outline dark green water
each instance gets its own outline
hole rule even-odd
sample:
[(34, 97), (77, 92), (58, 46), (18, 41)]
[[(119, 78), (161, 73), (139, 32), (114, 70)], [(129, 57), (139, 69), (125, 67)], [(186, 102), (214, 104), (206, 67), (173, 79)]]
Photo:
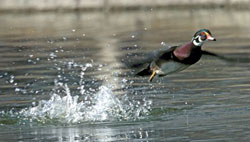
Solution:
[(229, 63), (215, 58), (204, 57), (196, 64), (179, 73), (156, 79), (151, 83), (147, 83), (147, 78), (133, 77), (126, 74), (128, 71), (119, 60), (128, 53), (139, 52), (147, 52), (162, 47), (162, 41), (169, 45), (179, 45), (191, 40), (195, 31), (202, 28), (209, 28), (218, 41), (206, 43), (203, 49), (237, 59), (250, 58), (250, 11), (212, 10), (163, 10), (159, 11), (152, 9), (147, 11), (135, 11), (104, 14), (100, 12), (80, 13), (1, 14), (0, 21), (0, 141), (174, 141), (178, 142), (185, 141), (203, 142), (218, 141), (246, 141), (250, 139), (250, 92), (250, 67), (248, 62)]

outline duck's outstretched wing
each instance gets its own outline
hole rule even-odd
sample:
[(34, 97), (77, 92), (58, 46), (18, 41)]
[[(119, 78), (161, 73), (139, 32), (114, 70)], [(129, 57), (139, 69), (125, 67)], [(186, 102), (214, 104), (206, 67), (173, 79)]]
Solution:
[(218, 54), (207, 51), (202, 50), (202, 55), (206, 55), (215, 57), (223, 60), (227, 60), (227, 58), (221, 55), (218, 55)]
[(240, 57), (239, 58), (233, 57), (228, 57), (224, 56), (214, 53), (208, 51), (204, 51), (203, 49), (202, 54), (202, 55), (206, 55), (215, 57), (222, 60), (233, 63), (250, 63), (250, 58), (246, 58)]
[(150, 53), (142, 54), (139, 57), (138, 55), (133, 57), (129, 57), (129, 59), (124, 62), (126, 66), (130, 68), (135, 75), (143, 76), (147, 76), (152, 74), (152, 72), (150, 70), (150, 66), (151, 62), (155, 61), (156, 60), (162, 55), (165, 53), (174, 51), (175, 50), (177, 46), (171, 46), (173, 47), (161, 48)]

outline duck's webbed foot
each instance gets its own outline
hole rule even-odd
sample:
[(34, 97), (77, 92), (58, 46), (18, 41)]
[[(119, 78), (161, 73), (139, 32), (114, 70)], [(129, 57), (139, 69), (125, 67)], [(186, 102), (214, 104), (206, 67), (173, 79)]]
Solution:
[(156, 75), (156, 70), (154, 70), (151, 75), (148, 81), (151, 82), (154, 78)]

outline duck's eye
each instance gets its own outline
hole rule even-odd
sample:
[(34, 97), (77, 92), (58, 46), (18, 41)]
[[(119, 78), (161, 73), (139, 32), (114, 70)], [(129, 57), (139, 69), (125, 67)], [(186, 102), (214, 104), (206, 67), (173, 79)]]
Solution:
[(203, 31), (201, 34), (201, 40), (206, 40), (206, 35)]

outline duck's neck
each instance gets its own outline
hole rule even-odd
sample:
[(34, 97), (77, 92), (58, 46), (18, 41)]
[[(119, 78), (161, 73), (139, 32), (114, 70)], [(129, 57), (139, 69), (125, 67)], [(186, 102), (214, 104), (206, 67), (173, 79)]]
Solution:
[(189, 42), (184, 45), (179, 47), (172, 53), (174, 53), (174, 57), (175, 55), (179, 60), (183, 60), (189, 57), (192, 51), (198, 49), (198, 50), (202, 48), (199, 46), (193, 45), (195, 44), (191, 41)]

